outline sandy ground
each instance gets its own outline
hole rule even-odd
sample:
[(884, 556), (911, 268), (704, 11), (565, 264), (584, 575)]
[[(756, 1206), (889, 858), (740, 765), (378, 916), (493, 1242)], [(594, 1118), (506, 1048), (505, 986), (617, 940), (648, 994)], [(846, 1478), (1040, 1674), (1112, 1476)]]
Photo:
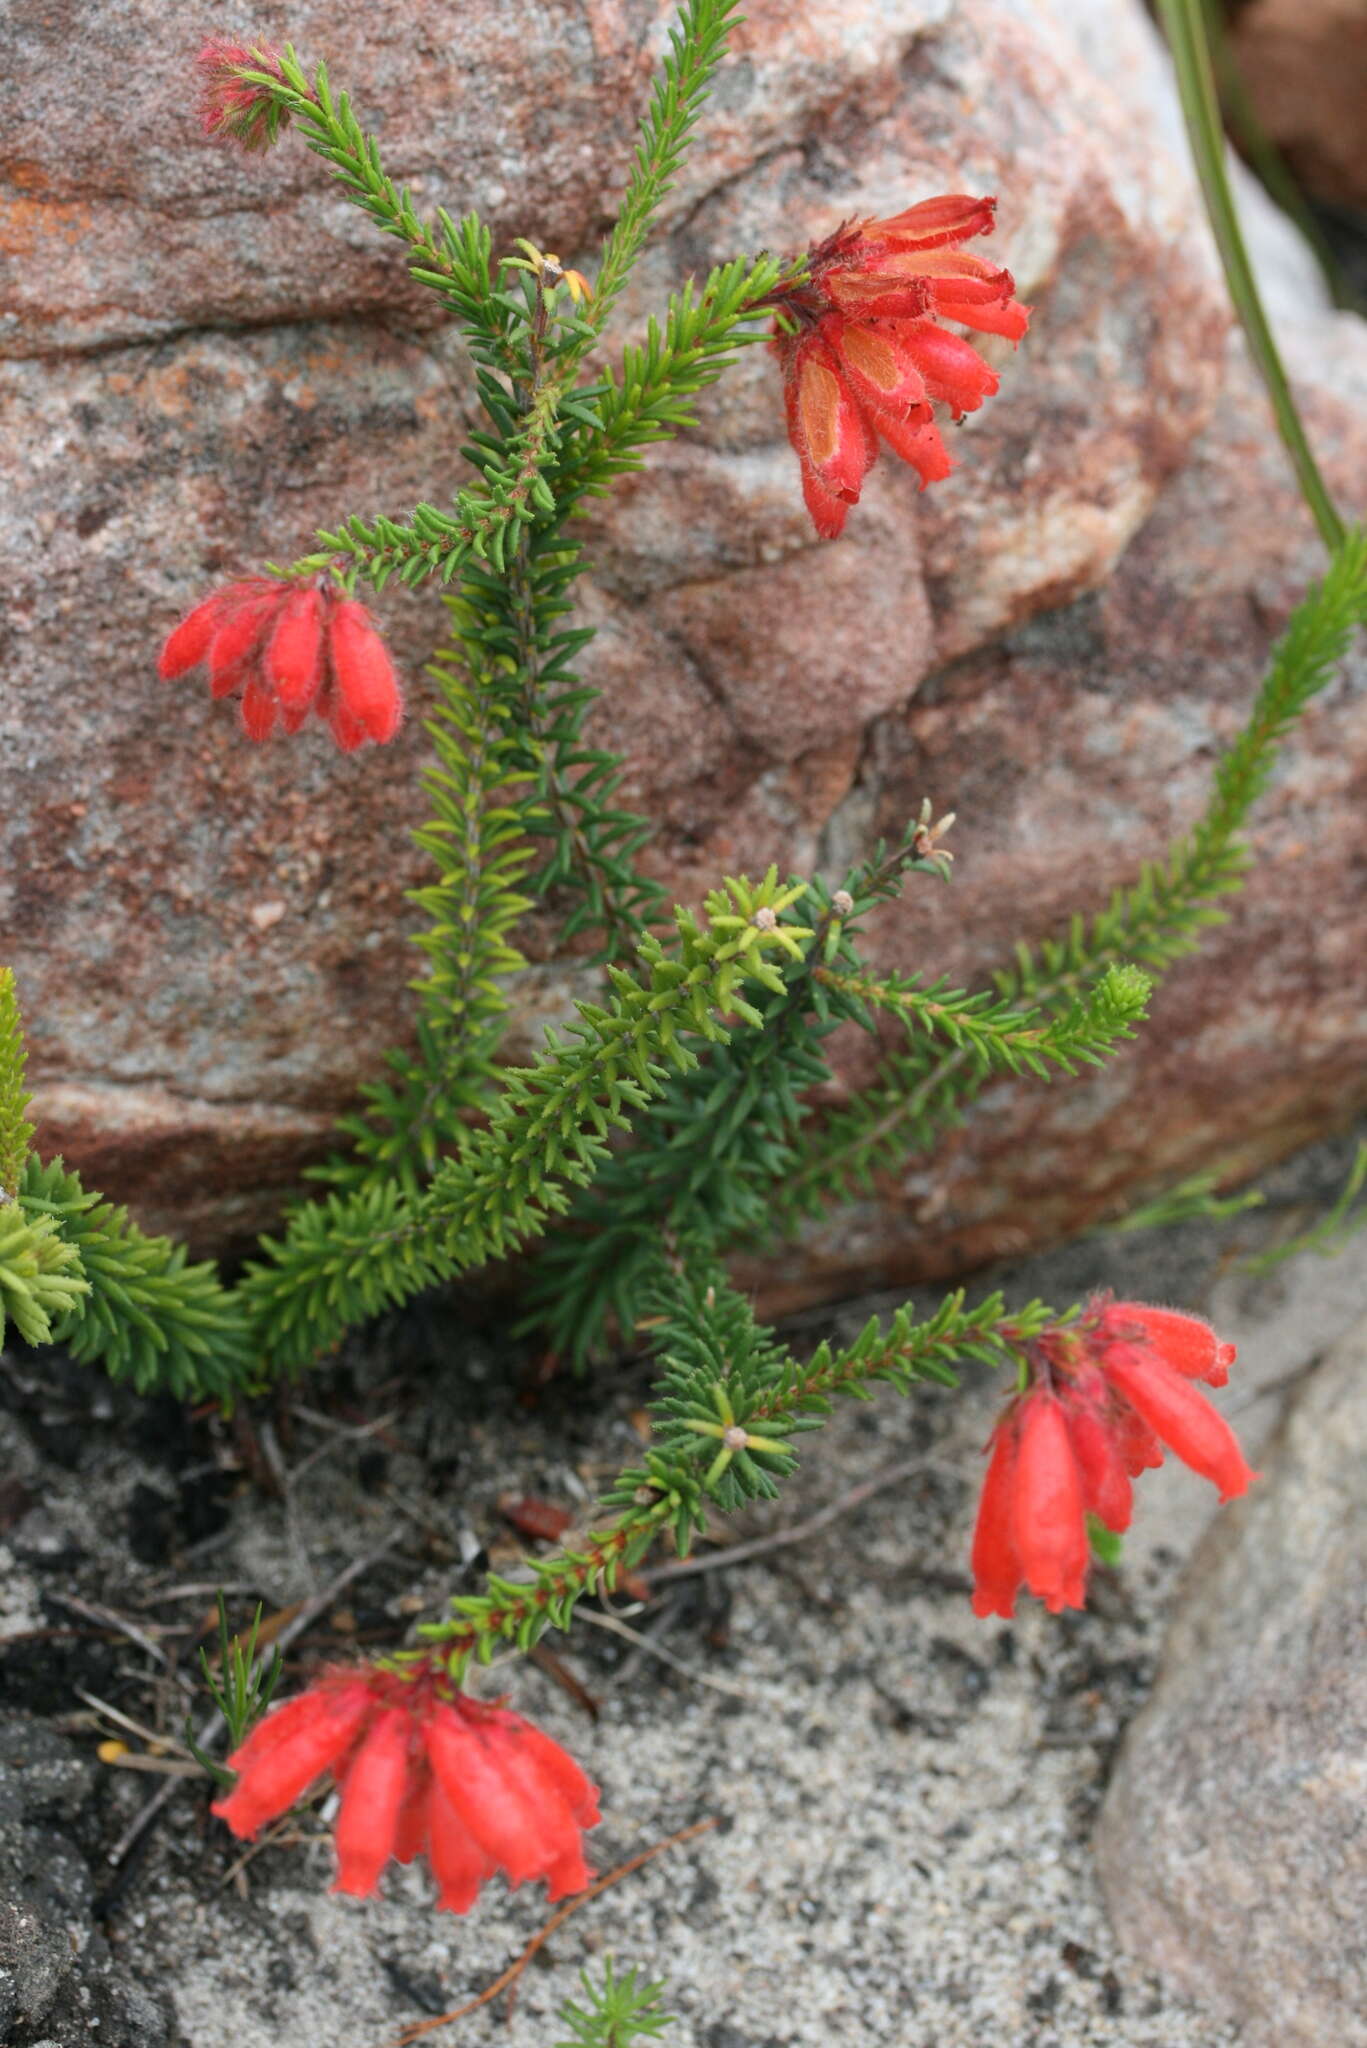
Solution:
[[(647, 1645), (589, 1623), (555, 1645), (599, 1704), (596, 1723), (542, 1669), (514, 1660), (484, 1680), (563, 1739), (605, 1789), (592, 1860), (604, 1871), (695, 1821), (717, 1823), (584, 1907), (553, 1935), (521, 1980), (511, 2016), (502, 1999), (430, 2039), (549, 2048), (564, 2036), (554, 2017), (586, 1960), (605, 1954), (670, 1980), (673, 2048), (980, 2048), (1226, 2048), (1239, 2030), (1171, 1994), (1120, 1949), (1103, 1915), (1088, 1846), (1116, 1739), (1150, 1687), (1173, 1590), (1214, 1494), (1179, 1471), (1148, 1476), (1122, 1567), (1099, 1575), (1088, 1614), (979, 1623), (969, 1610), (966, 1554), (982, 1442), (1001, 1390), (976, 1368), (960, 1397), (930, 1388), (850, 1408), (806, 1448), (800, 1478), (739, 1534), (790, 1525), (910, 1460), (907, 1474), (805, 1539), (756, 1561), (665, 1584), (648, 1612), (616, 1611)], [(0, 1442), (31, 1504), (3, 1535), (0, 1704), (43, 1714), (90, 1752), (97, 1738), (75, 1683), (154, 1725), (180, 1730), (190, 1637), (159, 1638), (170, 1673), (129, 1641), (82, 1633), (39, 1641), (29, 1631), (73, 1619), (50, 1598), (61, 1589), (171, 1629), (201, 1617), (213, 1584), (228, 1585), (235, 1614), (313, 1598), (357, 1560), (371, 1560), (295, 1647), (302, 1664), (357, 1640), (389, 1643), (454, 1588), (463, 1555), (507, 1541), (494, 1504), (500, 1491), (535, 1492), (574, 1506), (632, 1450), (645, 1381), (633, 1368), (519, 1403), (493, 1340), (441, 1304), (372, 1333), (330, 1375), (309, 1381), (255, 1449), (289, 1476), (282, 1498), (246, 1484), (240, 1437), (127, 1401), (89, 1379), (9, 1361)], [(106, 1768), (74, 1832), (95, 1873), (112, 1955), (150, 1990), (170, 1995), (184, 2048), (374, 2048), (481, 1991), (548, 1917), (542, 1894), (490, 1888), (468, 1919), (433, 1915), (422, 1871), (393, 1872), (369, 1905), (330, 1896), (330, 1851), (319, 1819), (229, 1876), (238, 1854), (194, 1787), (181, 1788), (117, 1869), (107, 1855), (158, 1781)], [(1300, 1258), (1257, 1280), (1240, 1271), (1240, 1255), (1304, 1225), (1341, 1184), (1352, 1147), (1320, 1146), (1271, 1178), (1266, 1212), (1141, 1236), (1099, 1238), (990, 1277), (1018, 1301), (1037, 1294), (1061, 1306), (1092, 1286), (1211, 1309), (1242, 1350), (1227, 1405), (1256, 1451), (1302, 1370), (1367, 1307), (1367, 1260)], [(801, 1349), (834, 1325), (848, 1337), (875, 1304), (861, 1303), (792, 1332)]]

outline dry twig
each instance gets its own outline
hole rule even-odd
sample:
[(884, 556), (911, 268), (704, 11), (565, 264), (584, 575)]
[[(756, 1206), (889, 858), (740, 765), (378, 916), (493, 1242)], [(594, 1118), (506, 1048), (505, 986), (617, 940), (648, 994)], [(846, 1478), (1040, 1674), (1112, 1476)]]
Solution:
[(560, 1907), (531, 1939), (515, 1962), (481, 1993), (462, 2007), (406, 2027), (388, 2048), (406, 2048), (425, 2035), (466, 2016), (488, 2004), (504, 1989), (513, 1987), (535, 1955), (560, 1925), (587, 1903), (670, 1848), (717, 1826), (716, 1817), (709, 1817), (674, 1834), (618, 1866)]
[(859, 1484), (805, 1520), (760, 1537), (734, 1544), (714, 1553), (668, 1562), (640, 1574), (650, 1586), (742, 1563), (806, 1540), (878, 1493), (928, 1471), (951, 1469), (941, 1461), (920, 1456), (908, 1459)]
[(657, 1642), (614, 1616), (603, 1614), (581, 1607), (575, 1618), (619, 1636), (633, 1644), (639, 1651), (656, 1658), (695, 1683), (757, 1705), (765, 1704), (760, 1696), (739, 1683), (713, 1675), (695, 1668)]

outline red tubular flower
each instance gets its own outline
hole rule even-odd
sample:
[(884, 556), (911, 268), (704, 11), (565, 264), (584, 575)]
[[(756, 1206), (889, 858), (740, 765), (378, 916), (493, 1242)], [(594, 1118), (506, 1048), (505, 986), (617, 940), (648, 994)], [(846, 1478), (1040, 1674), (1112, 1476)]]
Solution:
[(200, 73), (199, 114), (202, 131), (211, 138), (232, 141), (250, 153), (262, 153), (274, 144), (291, 116), (275, 97), (243, 73), (266, 72), (284, 82), (280, 54), (268, 45), (249, 47), (221, 37), (209, 37), (203, 44), (195, 61)]
[(265, 656), (265, 680), (284, 711), (308, 713), (316, 698), (322, 683), (324, 599), (320, 590), (315, 586), (294, 589), (278, 608)]
[(264, 1823), (290, 1808), (308, 1787), (349, 1750), (372, 1710), (372, 1697), (362, 1676), (337, 1673), (329, 1683), (311, 1689), (268, 1715), (228, 1761), (239, 1774), (236, 1785), (213, 1809), (239, 1837), (253, 1837)]
[(1219, 1488), (1222, 1502), (1244, 1494), (1253, 1477), (1231, 1427), (1186, 1378), (1155, 1351), (1135, 1345), (1113, 1344), (1106, 1349), (1104, 1364), (1109, 1383), (1176, 1456)]
[(162, 649), (158, 671), (171, 680), (206, 662), (213, 697), (239, 694), (242, 725), (249, 738), (259, 742), (269, 737), (278, 723), (286, 733), (297, 732), (312, 713), (327, 723), (339, 747), (348, 752), (368, 742), (385, 743), (396, 735), (404, 710), (402, 691), (390, 658), (367, 610), (330, 583), (299, 584), (254, 577), (214, 591), (173, 630)]
[(1106, 1339), (1138, 1341), (1157, 1352), (1168, 1364), (1189, 1378), (1198, 1378), (1217, 1388), (1228, 1383), (1229, 1368), (1238, 1357), (1235, 1345), (1220, 1341), (1211, 1326), (1202, 1319), (1179, 1311), (1129, 1302), (1114, 1302), (1105, 1307), (1099, 1328)]
[(334, 735), (346, 751), (368, 739), (382, 744), (393, 738), (402, 719), (403, 703), (396, 673), (366, 608), (351, 599), (334, 603), (327, 628), (334, 701), (345, 710), (348, 731), (360, 735), (347, 741), (333, 719)]
[(810, 252), (805, 280), (778, 292), (771, 302), (782, 315), (771, 346), (782, 364), (789, 438), (798, 456), (805, 499), (819, 535), (838, 536), (877, 451), (879, 437), (920, 472), (923, 485), (949, 475), (951, 464), (933, 421), (932, 400), (948, 404), (955, 419), (977, 408), (999, 388), (996, 374), (969, 343), (936, 323), (943, 319), (1019, 341), (1027, 330), (1029, 309), (1016, 302), (1011, 273), (958, 246), (993, 229), (995, 199), (943, 194), (887, 219), (848, 222)]
[(975, 1613), (983, 1617), (993, 1614), (1011, 1617), (1023, 1575), (1014, 1539), (1017, 1442), (1014, 1418), (1009, 1412), (993, 1433), (992, 1453), (982, 1493), (972, 1549), (972, 1567), (975, 1584), (972, 1602)]
[(457, 1912), (469, 1910), (485, 1880), (501, 1868), (512, 1885), (544, 1877), (551, 1900), (583, 1888), (592, 1876), (583, 1856), (582, 1834), (599, 1820), (596, 1789), (565, 1751), (515, 1711), (467, 1698), (431, 1663), (409, 1671), (328, 1672), (304, 1694), (268, 1714), (229, 1760), (238, 1782), (213, 1808), (237, 1836), (253, 1836), (265, 1822), (284, 1812), (327, 1770), (342, 1788), (336, 1829), (337, 1891), (370, 1897), (388, 1860), (408, 1863), (425, 1851), (438, 1888), (438, 1907)]
[(1117, 1534), (1130, 1526), (1133, 1475), (1163, 1462), (1163, 1445), (1218, 1487), (1223, 1501), (1244, 1493), (1253, 1478), (1231, 1428), (1192, 1383), (1224, 1384), (1236, 1348), (1221, 1342), (1207, 1323), (1176, 1311), (1097, 1298), (1076, 1325), (1045, 1330), (1027, 1349), (1030, 1386), (1011, 1401), (995, 1429), (973, 1542), (974, 1610), (1010, 1617), (1022, 1583), (1054, 1612), (1084, 1604), (1089, 1514)]

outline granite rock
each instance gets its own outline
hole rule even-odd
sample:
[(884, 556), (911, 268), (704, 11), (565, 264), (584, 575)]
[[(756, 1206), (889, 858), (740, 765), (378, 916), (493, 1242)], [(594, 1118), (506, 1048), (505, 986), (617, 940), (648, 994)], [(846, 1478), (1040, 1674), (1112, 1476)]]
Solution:
[(1367, 1324), (1360, 1323), (1314, 1371), (1265, 1458), (1265, 1477), (1236, 1509), (1220, 1517), (1192, 1562), (1168, 1635), (1154, 1695), (1127, 1734), (1098, 1830), (1099, 1866), (1112, 1919), (1123, 1944), (1167, 1977), (1238, 2018), (1249, 2048), (1360, 2048), (1367, 2040), (1367, 1871), (1362, 1821), (1367, 1782), (1367, 1508), (1360, 1483), (1367, 1445)]
[[(929, 793), (960, 811), (960, 883), (948, 900), (913, 894), (878, 933), (882, 959), (978, 974), (1015, 938), (1091, 902), (1196, 813), (1213, 751), (1249, 699), (1267, 644), (1318, 559), (1259, 397), (1225, 347), (1227, 317), (1192, 187), (1162, 143), (1170, 111), (1137, 60), (1107, 83), (1093, 51), (1153, 53), (1129, 0), (1065, 9), (1044, 0), (827, 0), (802, 12), (756, 0), (619, 322), (624, 334), (684, 275), (740, 249), (783, 245), (947, 185), (999, 191), (999, 243), (1037, 317), (997, 400), (960, 433), (958, 473), (930, 494), (885, 462), (839, 544), (816, 545), (804, 520), (770, 359), (754, 349), (701, 406), (697, 430), (593, 516), (584, 615), (602, 629), (585, 668), (604, 693), (596, 731), (626, 754), (625, 795), (657, 822), (649, 863), (674, 894), (695, 898), (726, 869), (838, 867)], [(403, 511), (457, 475), (466, 422), (461, 349), (313, 159), (293, 145), (251, 161), (199, 142), (183, 103), (191, 39), (140, 0), (99, 7), (30, 0), (8, 17), (12, 283), (0, 537), (15, 565), (0, 733), (0, 915), (31, 1038), (41, 1138), (155, 1226), (221, 1249), (273, 1220), (344, 1102), (410, 1025), (408, 1000), (418, 719), (392, 751), (339, 760), (321, 734), (254, 752), (192, 683), (168, 692), (152, 671), (166, 624), (208, 583), (297, 550), (345, 509)], [(1300, 737), (1244, 922), (1190, 970), (1155, 1041), (1087, 1090), (992, 1104), (989, 1124), (929, 1184), (898, 1181), (812, 1246), (813, 1287), (901, 1271), (910, 1219), (928, 1272), (1088, 1219), (1136, 1184), (1212, 1162), (1253, 1165), (1338, 1115), (1363, 1068), (1354, 795), (1367, 744), (1343, 700)], [(387, 0), (365, 11), (292, 13), (287, 30), (305, 54), (331, 53), (421, 204), (484, 202), (499, 238), (526, 231), (590, 266), (670, 10), (654, 0), (422, 9)], [(1297, 357), (1339, 482), (1360, 480), (1363, 417), (1341, 393), (1361, 335), (1311, 308)], [(516, 992), (515, 1053), (584, 988), (540, 926)], [(412, 678), (441, 628), (439, 600), (387, 593), (380, 610)], [(1251, 1046), (1248, 1100), (1223, 1090), (1233, 1046)], [(140, 111), (97, 86), (136, 68)], [(1312, 879), (1323, 925), (1297, 914)], [(269, 7), (253, 32), (284, 35)]]

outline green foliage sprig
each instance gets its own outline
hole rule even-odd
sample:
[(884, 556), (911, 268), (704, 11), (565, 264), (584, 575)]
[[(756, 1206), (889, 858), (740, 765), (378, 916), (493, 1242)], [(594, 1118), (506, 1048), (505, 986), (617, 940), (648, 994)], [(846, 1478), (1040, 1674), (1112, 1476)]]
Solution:
[(567, 2036), (556, 2044), (556, 2048), (633, 2048), (638, 2041), (657, 2040), (676, 2020), (662, 2007), (666, 1986), (663, 1981), (641, 1982), (635, 1969), (617, 1975), (612, 1957), (606, 1957), (597, 1976), (587, 1966), (580, 1974), (586, 2004), (582, 2006), (568, 2000), (559, 2010), (559, 2022), (571, 2030)]
[(968, 1310), (962, 1292), (950, 1295), (932, 1316), (918, 1323), (903, 1309), (884, 1324), (874, 1317), (852, 1345), (836, 1349), (824, 1342), (805, 1363), (794, 1359), (730, 1282), (708, 1245), (660, 1245), (652, 1271), (651, 1312), (645, 1328), (662, 1369), (651, 1414), (655, 1437), (642, 1462), (623, 1471), (599, 1502), (614, 1518), (548, 1556), (524, 1559), (525, 1579), (490, 1575), (485, 1592), (452, 1599), (448, 1618), (420, 1627), (424, 1641), (441, 1647), (458, 1680), (472, 1661), (488, 1662), (502, 1641), (527, 1651), (547, 1628), (567, 1629), (579, 1599), (600, 1589), (611, 1590), (665, 1530), (685, 1555), (712, 1508), (733, 1509), (749, 1499), (772, 1498), (797, 1461), (789, 1438), (820, 1428), (840, 1395), (865, 1398), (882, 1382), (904, 1393), (920, 1381), (956, 1386), (956, 1364), (970, 1357), (993, 1365), (1016, 1360), (1020, 1348), (1057, 1316), (1038, 1301), (1008, 1315), (999, 1294)]
[[(417, 1053), (390, 1053), (391, 1078), (363, 1089), (364, 1108), (340, 1119), (339, 1131), (354, 1149), (312, 1170), (312, 1177), (349, 1191), (394, 1177), (405, 1194), (414, 1194), (461, 1132), (464, 1116), (485, 1106), (494, 1086), (495, 1058), (507, 1009), (501, 979), (527, 965), (507, 936), (531, 904), (519, 887), (535, 855), (526, 833), (536, 814), (533, 806), (512, 800), (520, 783), (522, 750), (509, 738), (499, 702), (470, 679), (464, 648), (457, 641), (440, 651), (429, 668), (441, 700), (426, 727), (437, 759), (423, 773), (423, 788), (434, 816), (413, 834), (436, 868), (437, 880), (408, 892), (428, 921), (415, 942), (428, 958), (428, 974), (412, 983), (420, 1002)], [(455, 622), (459, 605), (446, 600)]]
[(696, 422), (692, 398), (716, 381), (741, 349), (765, 338), (754, 309), (795, 271), (793, 267), (765, 254), (757, 259), (737, 259), (710, 272), (700, 290), (690, 281), (670, 297), (663, 323), (649, 320), (645, 342), (627, 345), (619, 372), (607, 366), (598, 382), (585, 388), (580, 397), (594, 406), (592, 423), (575, 420), (575, 432), (565, 438), (556, 486), (574, 500), (606, 493), (614, 477), (640, 467), (644, 447), (667, 440)]
[[(1089, 1001), (1105, 977), (1133, 962), (1154, 979), (1195, 949), (1205, 928), (1224, 920), (1220, 900), (1242, 887), (1251, 856), (1239, 837), (1251, 809), (1268, 784), (1284, 737), (1337, 671), (1367, 616), (1367, 535), (1350, 533), (1324, 576), (1293, 612), (1243, 730), (1217, 766), (1206, 812), (1161, 861), (1145, 863), (1136, 882), (1118, 890), (1090, 921), (1077, 915), (1062, 935), (1035, 946), (1019, 945), (1014, 964), (995, 975), (995, 998), (1009, 1007), (1064, 1014)], [(794, 1227), (800, 1218), (871, 1185), (875, 1170), (894, 1165), (913, 1150), (927, 1150), (959, 1117), (993, 1070), (966, 1042), (944, 1052), (923, 1045), (891, 1056), (858, 1100), (805, 1139), (800, 1161), (774, 1193), (779, 1227)]]
[(1072, 1075), (1080, 1064), (1099, 1064), (1123, 1040), (1134, 1037), (1134, 1025), (1142, 1020), (1151, 984), (1146, 974), (1131, 966), (1108, 965), (1086, 1002), (1075, 1000), (1065, 1012), (1041, 1022), (1037, 1010), (1021, 1011), (988, 992), (968, 993), (940, 981), (924, 987), (920, 976), (875, 979), (818, 968), (817, 979), (824, 985), (866, 1005), (895, 1011), (930, 1035), (947, 1038), (981, 1074), (1004, 1071), (1047, 1078), (1051, 1064)]
[(20, 1204), (12, 1201), (0, 1204), (0, 1343), (10, 1322), (25, 1341), (36, 1346), (50, 1342), (78, 1319), (90, 1290), (78, 1248), (64, 1240), (54, 1219), (42, 1215), (30, 1216)]
[(205, 1395), (228, 1401), (252, 1377), (255, 1355), (242, 1300), (224, 1286), (212, 1262), (191, 1263), (184, 1245), (142, 1232), (123, 1209), (84, 1189), (79, 1178), (57, 1158), (45, 1166), (30, 1153), (19, 1187), (19, 1206), (28, 1218), (51, 1225), (77, 1254), (89, 1292), (52, 1330), (53, 1340), (64, 1344), (79, 1363), (99, 1362), (114, 1380), (128, 1379), (139, 1393), (163, 1389), (185, 1400)]
[(38, 1345), (51, 1341), (55, 1331), (80, 1315), (89, 1287), (78, 1248), (62, 1236), (54, 1217), (30, 1213), (19, 1200), (34, 1129), (25, 1116), (31, 1099), (25, 1084), (26, 1056), (14, 977), (10, 968), (0, 968), (0, 1344), (10, 1322), (27, 1343)]
[(616, 803), (622, 765), (619, 755), (587, 743), (583, 727), (599, 692), (584, 685), (572, 664), (592, 633), (566, 624), (572, 586), (583, 567), (579, 547), (564, 538), (558, 521), (530, 529), (507, 575), (500, 579), (472, 567), (465, 573), (460, 611), (466, 658), (509, 734), (510, 757), (529, 789), (519, 811), (522, 826), (542, 855), (529, 872), (526, 886), (538, 896), (553, 895), (563, 914), (563, 935), (567, 941), (588, 930), (601, 935), (593, 960), (630, 960), (638, 940), (666, 914), (664, 892), (635, 868), (634, 857), (652, 833), (647, 822)]
[(642, 1297), (663, 1233), (724, 1246), (766, 1231), (773, 1185), (783, 1179), (795, 1160), (793, 1134), (807, 1112), (807, 1095), (832, 1078), (821, 1044), (840, 1022), (865, 1021), (864, 1007), (847, 988), (863, 971), (852, 942), (860, 920), (875, 904), (892, 898), (910, 873), (942, 874), (916, 820), (893, 851), (882, 847), (832, 895), (815, 883), (811, 895), (815, 938), (785, 971), (782, 989), (758, 997), (762, 1028), (711, 1048), (697, 1068), (676, 1078), (636, 1123), (631, 1143), (616, 1152), (570, 1209), (567, 1229), (550, 1243), (533, 1269), (527, 1327), (538, 1327), (578, 1365), (604, 1344), (610, 1319), (628, 1334), (642, 1312)]
[(701, 922), (684, 909), (676, 913), (676, 943), (669, 949), (651, 936), (640, 943), (641, 973), (611, 967), (604, 1002), (576, 1004), (578, 1020), (562, 1037), (548, 1031), (546, 1048), (531, 1067), (508, 1070), (486, 1129), (466, 1133), (421, 1194), (408, 1197), (394, 1181), (310, 1204), (296, 1212), (283, 1239), (263, 1238), (267, 1260), (250, 1266), (238, 1291), (255, 1326), (262, 1354), (279, 1370), (298, 1370), (335, 1344), (348, 1327), (437, 1283), (514, 1249), (568, 1209), (571, 1189), (588, 1183), (606, 1155), (606, 1137), (660, 1091), (671, 1071), (687, 1071), (697, 1060), (691, 1040), (724, 1041), (723, 1013), (754, 1029), (763, 1022), (749, 991), (783, 987), (770, 955), (799, 956), (810, 929), (778, 922), (803, 887), (782, 888), (773, 870), (758, 884), (735, 878), (707, 897)]
[[(263, 1608), (258, 1604), (245, 1638), (229, 1634), (225, 1599), (221, 1590), (216, 1595), (218, 1651), (217, 1669), (205, 1646), (198, 1651), (202, 1679), (224, 1722), (227, 1754), (233, 1754), (270, 1705), (283, 1670), (283, 1657), (278, 1647), (258, 1657), (258, 1644)], [(205, 1752), (196, 1740), (188, 1717), (184, 1727), (184, 1740), (193, 1757), (221, 1788), (230, 1788), (236, 1781), (235, 1774)]]
[(728, 33), (740, 17), (740, 0), (684, 0), (677, 23), (669, 30), (669, 46), (653, 88), (650, 104), (643, 122), (631, 174), (616, 223), (605, 249), (594, 298), (593, 323), (596, 329), (605, 324), (643, 248), (655, 218), (681, 167), (689, 137), (705, 104), (709, 86), (726, 49)]
[(25, 1116), (31, 1100), (25, 1084), (26, 1057), (13, 970), (0, 967), (0, 1204), (14, 1200), (35, 1129)]

